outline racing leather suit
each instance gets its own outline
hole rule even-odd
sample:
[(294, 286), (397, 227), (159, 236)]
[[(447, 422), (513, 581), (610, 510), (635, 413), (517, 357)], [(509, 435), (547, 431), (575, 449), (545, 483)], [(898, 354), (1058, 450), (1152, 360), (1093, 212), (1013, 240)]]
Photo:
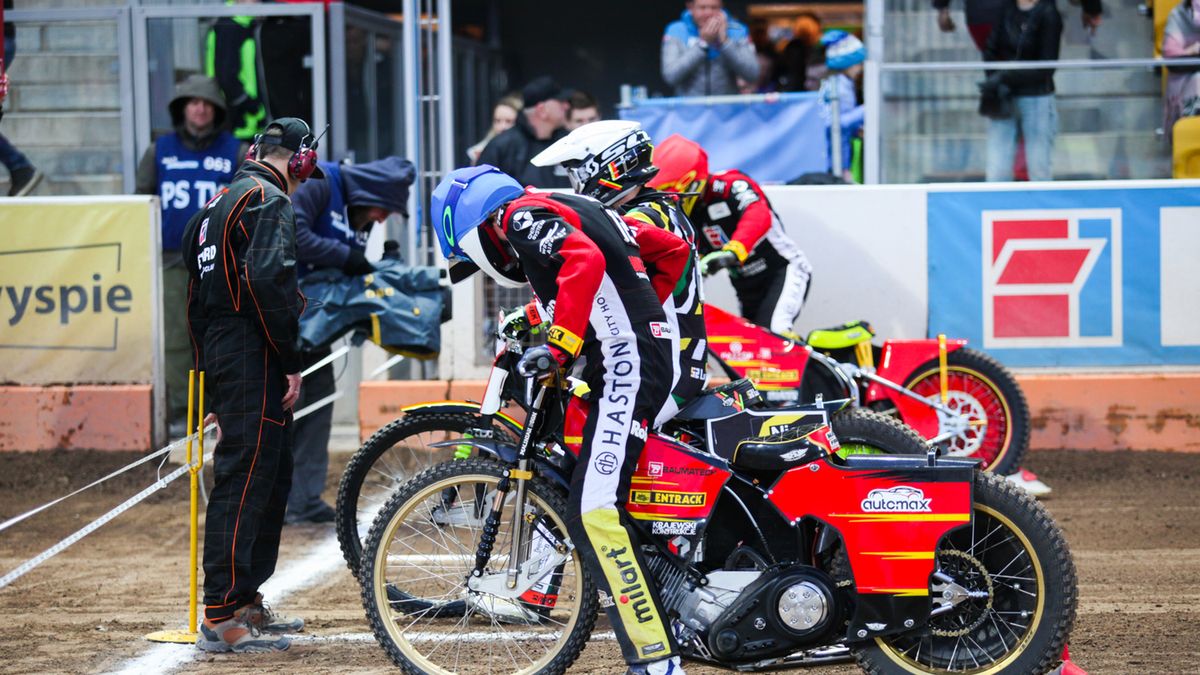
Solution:
[(730, 170), (711, 175), (690, 215), (697, 232), (697, 243), (701, 255), (723, 249), (733, 251), (741, 262), (741, 266), (730, 270), (731, 279), (746, 319), (780, 334), (790, 333), (807, 296), (812, 269), (806, 256), (786, 232), (759, 185), (754, 180), (737, 170)]
[[(584, 429), (582, 449), (572, 477), (568, 511), (568, 531), (601, 588), (614, 600), (606, 607), (627, 664), (652, 662), (672, 656), (676, 650), (667, 620), (634, 538), (624, 506), (633, 473), (650, 425), (668, 395), (672, 358), (664, 312), (640, 257), (633, 233), (620, 217), (596, 201), (575, 195), (546, 193), (531, 189), (504, 208), (499, 224), (539, 302), (553, 320), (547, 333), (550, 344), (583, 360), (583, 379), (590, 385), (590, 404)], [(480, 236), (491, 236), (495, 230), (485, 225)]]
[(297, 291), (293, 210), (284, 189), (285, 179), (274, 167), (247, 159), (231, 184), (188, 221), (183, 240), (183, 258), (189, 272), (188, 319), (197, 371), (206, 371), (206, 385), (223, 434), (214, 456), (215, 481), (208, 504), (204, 538), (204, 597), (206, 618), (216, 623), (229, 618), (241, 607), (254, 601), (259, 586), (273, 574), (292, 474), (292, 413), (282, 407), (287, 375), (301, 371), (298, 337), (303, 298)]
[[(667, 421), (703, 391), (707, 383), (707, 335), (704, 320), (704, 302), (702, 280), (696, 250), (697, 242), (694, 228), (683, 212), (676, 197), (662, 192), (644, 190), (622, 207), (627, 221), (642, 224), (670, 233), (688, 245), (686, 265), (675, 281), (670, 298), (664, 307), (676, 338), (676, 359), (671, 395), (660, 418)], [(644, 247), (639, 235), (639, 245)]]

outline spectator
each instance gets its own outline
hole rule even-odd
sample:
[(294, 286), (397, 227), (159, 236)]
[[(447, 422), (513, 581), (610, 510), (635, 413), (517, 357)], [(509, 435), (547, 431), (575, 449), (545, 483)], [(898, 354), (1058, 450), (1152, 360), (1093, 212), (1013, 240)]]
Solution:
[[(1168, 16), (1163, 35), (1162, 53), (1165, 58), (1195, 58), (1200, 56), (1200, 7), (1191, 0), (1183, 0)], [(1170, 142), (1173, 127), (1178, 118), (1200, 114), (1200, 67), (1191, 66), (1169, 68), (1166, 91), (1164, 129)]]
[(759, 74), (757, 81), (750, 82), (738, 79), (739, 94), (759, 94), (779, 91), (779, 84), (776, 77), (778, 69), (777, 58), (770, 46), (765, 46), (756, 49), (755, 57), (758, 64)]
[(187, 379), (191, 350), (186, 324), (176, 309), (186, 304), (187, 272), (180, 257), (181, 239), (187, 220), (213, 197), (219, 188), (229, 183), (246, 152), (246, 146), (224, 130), (227, 109), (216, 80), (195, 73), (177, 84), (175, 95), (168, 106), (175, 130), (151, 142), (137, 166), (135, 186), (137, 193), (158, 195), (160, 199), (163, 255), (161, 260), (166, 392), (168, 417), (174, 435), (182, 433), (187, 401)]
[(584, 92), (576, 91), (570, 97), (568, 103), (569, 109), (565, 127), (568, 131), (572, 131), (579, 127), (601, 119), (597, 101), (590, 95)]
[(562, 166), (546, 167), (535, 167), (528, 161), (566, 134), (564, 128), (567, 104), (572, 92), (563, 89), (551, 77), (543, 76), (530, 81), (522, 90), (524, 108), (513, 127), (499, 134), (487, 144), (480, 155), (478, 163), (495, 166), (524, 185), (545, 188), (570, 188), (570, 183)]
[(513, 127), (523, 106), (522, 99), (517, 95), (511, 94), (503, 97), (496, 103), (493, 109), (491, 126), (484, 138), (474, 145), (467, 149), (467, 154), (472, 165), (476, 164), (482, 151), (493, 138), (509, 128)]
[(755, 83), (758, 79), (759, 65), (755, 55), (755, 49), (745, 25), (728, 17), (722, 6), (721, 0), (689, 0), (680, 19), (668, 25), (663, 38), (661, 63), (662, 75), (678, 96), (719, 95), (738, 94), (737, 79)]
[[(985, 51), (988, 39), (993, 27), (1002, 20), (1010, 0), (964, 0), (964, 10), (968, 32), (980, 53)], [(1102, 22), (1102, 7), (1101, 0), (1082, 0), (1082, 20), (1084, 27), (1093, 32)], [(938, 10), (937, 23), (942, 32), (952, 32), (957, 29), (949, 10), (950, 0), (932, 0), (933, 7)]]
[[(27, 195), (40, 183), (44, 176), (41, 171), (32, 165), (28, 159), (0, 133), (0, 161), (8, 170), (10, 178), (10, 188), (7, 196), (18, 197)], [(8, 87), (7, 72), (16, 53), (16, 38), (14, 25), (6, 21), (3, 26), (4, 38), (3, 66), (0, 70), (0, 77), (4, 77), (2, 87), (6, 96)], [(9, 10), (13, 8), (12, 0), (4, 0), (4, 9)], [(1, 104), (4, 96), (0, 96)]]
[[(830, 30), (820, 41), (825, 48), (826, 66), (831, 78), (829, 85), (833, 90), (831, 94), (836, 95), (839, 103), (838, 118), (841, 142), (841, 169), (847, 174), (842, 178), (851, 178), (849, 168), (853, 164), (852, 139), (861, 132), (865, 116), (865, 106), (859, 105), (856, 92), (856, 82), (862, 75), (866, 52), (864, 45), (857, 37), (840, 30)], [(822, 97), (822, 113), (826, 127), (830, 128), (833, 123), (831, 102)], [(832, 170), (832, 147), (829, 166)]]
[[(295, 225), (297, 271), (302, 276), (315, 269), (332, 268), (353, 276), (369, 274), (375, 270), (364, 254), (369, 233), (376, 223), (385, 220), (393, 213), (407, 214), (408, 191), (415, 175), (412, 163), (399, 157), (388, 157), (374, 162), (341, 165), (331, 162), (320, 162), (325, 178), (306, 181), (292, 196)], [(288, 524), (333, 522), (335, 510), (322, 500), (328, 466), (328, 446), (331, 433), (333, 408), (326, 406), (295, 422), (294, 463), (286, 520)], [(325, 364), (306, 378), (297, 406), (302, 409), (334, 394), (336, 390), (333, 364)], [(330, 355), (330, 348), (324, 347), (302, 355), (304, 370)]]
[[(266, 87), (260, 80), (257, 36), (258, 24), (253, 17), (246, 16), (219, 18), (207, 35), (205, 55), (205, 68), (207, 76), (215, 78), (224, 94), (229, 107), (232, 133), (239, 139), (249, 141), (256, 135), (266, 121), (268, 113), (265, 103)], [(246, 4), (257, 4), (258, 0), (239, 0)]]
[[(988, 86), (1004, 86), (1012, 95), (1012, 117), (989, 120), (986, 180), (991, 181), (1011, 181), (1013, 177), (1013, 164), (1016, 153), (1018, 131), (1024, 136), (1029, 178), (1034, 181), (1046, 181), (1052, 179), (1052, 154), (1058, 124), (1052, 68), (1030, 70), (988, 71)], [(1001, 20), (992, 30), (984, 49), (984, 61), (1015, 61), (1058, 60), (1062, 21), (1053, 0), (1011, 0)]]
[(822, 33), (820, 19), (811, 12), (803, 12), (795, 20), (792, 31), (793, 36), (782, 49), (779, 61), (779, 77), (781, 91), (794, 92), (807, 91), (819, 87), (819, 81), (815, 87), (809, 87), (808, 76), (814, 54), (818, 49)]

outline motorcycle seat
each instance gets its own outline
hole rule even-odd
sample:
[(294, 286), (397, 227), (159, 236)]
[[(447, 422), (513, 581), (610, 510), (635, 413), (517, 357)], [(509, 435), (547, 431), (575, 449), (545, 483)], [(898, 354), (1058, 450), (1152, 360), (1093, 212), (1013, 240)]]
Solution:
[(757, 404), (761, 399), (761, 395), (749, 379), (743, 378), (716, 387), (707, 389), (677, 413), (675, 418), (686, 421), (700, 421), (725, 417)]
[(806, 339), (807, 344), (816, 349), (827, 350), (834, 350), (852, 347), (861, 342), (869, 342), (875, 334), (868, 322), (864, 320), (850, 322), (839, 326), (822, 329), (817, 329), (810, 332)]
[(825, 450), (808, 439), (808, 435), (824, 425), (820, 424), (811, 424), (792, 428), (784, 432), (772, 436), (752, 438), (741, 441), (735, 448), (731, 463), (735, 468), (764, 471), (778, 471), (815, 461), (824, 455)]

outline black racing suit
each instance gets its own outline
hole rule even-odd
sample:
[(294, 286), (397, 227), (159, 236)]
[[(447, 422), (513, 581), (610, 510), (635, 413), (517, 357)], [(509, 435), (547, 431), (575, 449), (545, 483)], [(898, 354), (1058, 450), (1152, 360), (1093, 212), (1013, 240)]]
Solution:
[(668, 322), (674, 321), (677, 355), (671, 398), (660, 417), (668, 419), (700, 394), (707, 384), (707, 335), (704, 320), (704, 302), (702, 277), (698, 263), (696, 234), (694, 227), (683, 212), (676, 195), (652, 191), (644, 191), (622, 206), (626, 217), (668, 232), (683, 240), (688, 246), (687, 263), (673, 288), (669, 302), (663, 309), (668, 312)]
[[(588, 198), (530, 190), (505, 208), (501, 226), (540, 304), (553, 319), (547, 337), (552, 345), (584, 360), (583, 377), (591, 389), (582, 450), (572, 477), (567, 529), (601, 588), (614, 600), (606, 607), (627, 663), (660, 661), (676, 653), (668, 623), (631, 531), (624, 505), (630, 488), (630, 479), (653, 419), (667, 397), (673, 359), (663, 309), (641, 261), (633, 233), (617, 214)], [(491, 236), (487, 226), (481, 236)]]
[(722, 249), (734, 251), (742, 265), (730, 270), (731, 279), (746, 319), (780, 334), (790, 333), (807, 296), (812, 269), (804, 253), (787, 234), (760, 187), (754, 180), (737, 170), (730, 170), (712, 175), (689, 214), (697, 232), (697, 244), (701, 255)]
[(188, 318), (198, 371), (206, 371), (206, 390), (212, 394), (212, 410), (218, 417), (223, 436), (214, 453), (214, 483), (207, 509), (204, 544), (204, 597), (206, 618), (216, 623), (229, 618), (241, 607), (254, 601), (258, 588), (274, 571), (292, 472), (292, 413), (281, 406), (287, 385), (285, 376), (301, 370), (298, 336), (303, 300), (296, 287), (294, 217), (282, 174), (264, 163), (247, 160), (229, 185), (189, 220), (183, 236), (183, 258), (189, 273)]

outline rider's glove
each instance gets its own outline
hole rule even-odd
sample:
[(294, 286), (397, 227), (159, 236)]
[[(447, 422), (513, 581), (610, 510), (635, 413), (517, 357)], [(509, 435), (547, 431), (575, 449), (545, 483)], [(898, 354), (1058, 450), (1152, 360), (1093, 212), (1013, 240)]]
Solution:
[(523, 307), (519, 307), (503, 314), (500, 320), (500, 334), (515, 337), (522, 337), (527, 330), (529, 334), (537, 334), (543, 322), (541, 314), (538, 309), (536, 301), (532, 301)]
[(571, 355), (555, 345), (547, 344), (533, 347), (527, 350), (522, 356), (517, 366), (518, 373), (526, 377), (535, 377), (547, 385), (553, 384), (556, 379), (562, 380), (567, 367), (572, 359)]
[(741, 262), (735, 252), (731, 250), (723, 249), (707, 254), (701, 258), (701, 266), (702, 274), (706, 276), (713, 274), (720, 270), (740, 266)]

